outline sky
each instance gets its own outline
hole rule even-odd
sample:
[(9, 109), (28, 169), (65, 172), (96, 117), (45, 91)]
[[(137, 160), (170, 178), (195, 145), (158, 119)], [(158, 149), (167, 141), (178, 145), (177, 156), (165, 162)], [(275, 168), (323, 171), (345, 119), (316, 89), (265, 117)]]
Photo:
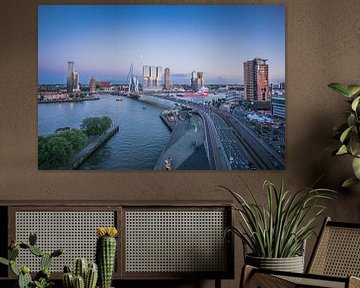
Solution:
[(276, 83), (285, 81), (285, 5), (279, 5), (38, 5), (38, 84), (66, 83), (67, 61), (75, 61), (75, 70), (80, 73), (80, 83), (88, 83), (92, 76), (99, 80), (106, 80), (116, 83), (125, 82), (132, 62), (135, 74), (142, 78), (142, 65), (170, 67), (172, 83), (189, 84), (192, 70), (204, 72), (205, 84), (218, 83), (243, 83), (243, 62), (257, 57), (268, 59), (270, 81)]

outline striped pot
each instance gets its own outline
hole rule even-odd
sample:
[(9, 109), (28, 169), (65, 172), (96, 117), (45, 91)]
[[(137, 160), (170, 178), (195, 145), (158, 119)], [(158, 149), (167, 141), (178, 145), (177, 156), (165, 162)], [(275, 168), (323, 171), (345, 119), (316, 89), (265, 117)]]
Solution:
[(286, 258), (268, 258), (258, 257), (252, 256), (248, 254), (245, 258), (245, 264), (253, 266), (259, 268), (272, 270), (277, 271), (295, 272), (299, 273), (303, 273), (304, 271), (304, 256), (298, 256)]

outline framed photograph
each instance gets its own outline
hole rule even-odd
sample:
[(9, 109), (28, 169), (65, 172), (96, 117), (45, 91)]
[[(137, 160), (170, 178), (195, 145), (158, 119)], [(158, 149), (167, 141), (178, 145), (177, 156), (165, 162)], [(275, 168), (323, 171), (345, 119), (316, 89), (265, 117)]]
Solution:
[(226, 170), (285, 170), (285, 98), (285, 5), (38, 5), (38, 168), (42, 170)]

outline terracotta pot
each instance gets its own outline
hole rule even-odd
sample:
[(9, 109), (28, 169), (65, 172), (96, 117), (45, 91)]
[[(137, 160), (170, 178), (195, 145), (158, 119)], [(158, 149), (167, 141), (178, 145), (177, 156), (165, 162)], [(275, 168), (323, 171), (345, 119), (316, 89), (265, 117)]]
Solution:
[(245, 259), (245, 263), (252, 266), (260, 268), (272, 270), (277, 271), (282, 271), (302, 273), (304, 272), (304, 256), (298, 256), (286, 258), (269, 258), (257, 257), (249, 255), (246, 255)]

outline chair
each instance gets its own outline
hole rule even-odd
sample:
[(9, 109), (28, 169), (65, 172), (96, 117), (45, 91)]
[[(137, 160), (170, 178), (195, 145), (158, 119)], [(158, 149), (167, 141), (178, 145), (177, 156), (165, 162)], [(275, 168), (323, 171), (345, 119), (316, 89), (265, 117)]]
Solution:
[(286, 272), (282, 272), (260, 269), (247, 265), (243, 268), (240, 287), (245, 288), (264, 288), (283, 287), (287, 288), (294, 287), (308, 287), (351, 288), (360, 287), (360, 248), (360, 223), (351, 223), (333, 222), (330, 218), (326, 218), (323, 225), (308, 266), (305, 274)]

